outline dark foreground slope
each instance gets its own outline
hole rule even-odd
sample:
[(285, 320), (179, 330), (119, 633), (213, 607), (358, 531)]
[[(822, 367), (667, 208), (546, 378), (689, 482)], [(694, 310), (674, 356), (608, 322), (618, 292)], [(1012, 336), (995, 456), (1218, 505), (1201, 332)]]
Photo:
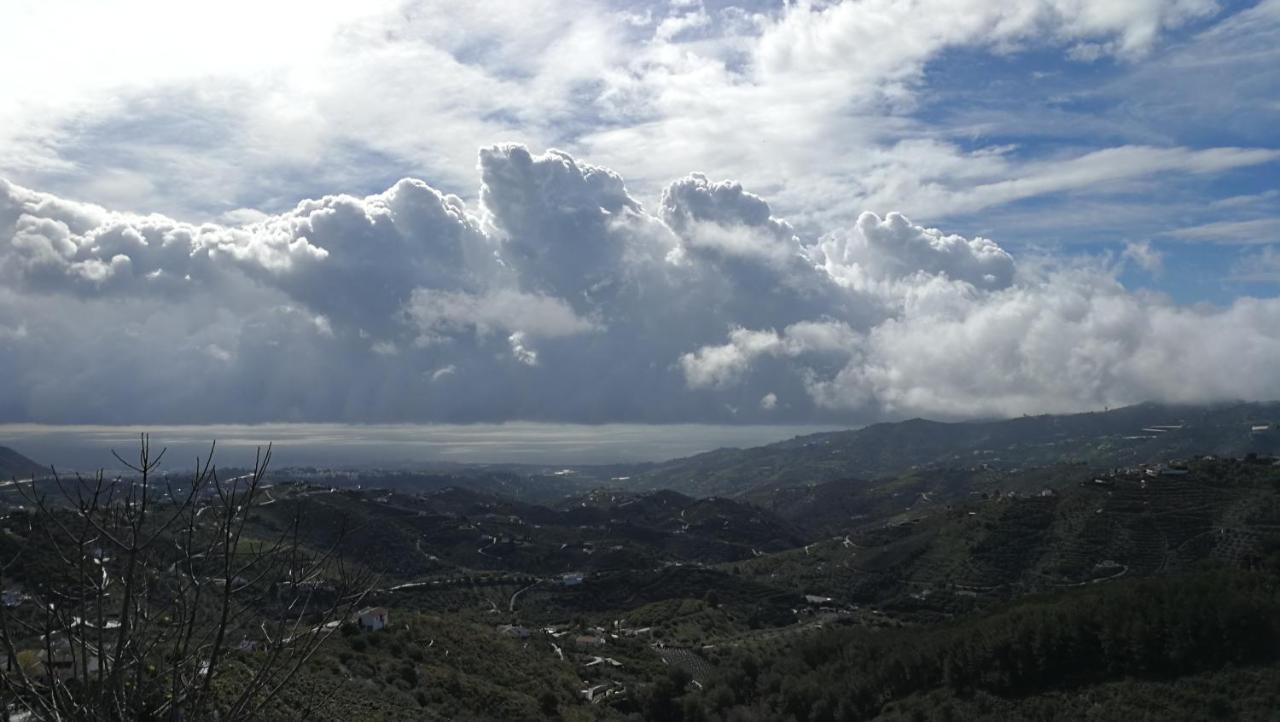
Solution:
[(949, 624), (875, 631), (852, 627), (814, 634), (792, 642), (770, 642), (726, 653), (716, 674), (701, 688), (663, 701), (661, 717), (669, 720), (786, 719), (802, 722), (871, 719), (1133, 719), (1269, 718), (1280, 702), (1280, 673), (1275, 666), (1280, 639), (1280, 606), (1275, 573), (1217, 570), (1158, 580), (1123, 581), (1026, 599)]

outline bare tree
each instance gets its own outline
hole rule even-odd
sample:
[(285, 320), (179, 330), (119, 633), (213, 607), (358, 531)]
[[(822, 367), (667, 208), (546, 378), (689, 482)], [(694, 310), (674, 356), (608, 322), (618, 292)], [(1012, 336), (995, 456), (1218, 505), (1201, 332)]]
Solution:
[(304, 544), (299, 506), (283, 524), (266, 524), (256, 510), (271, 497), (264, 480), (273, 451), (259, 449), (252, 471), (223, 481), (212, 461), (215, 446), (182, 483), (158, 476), (163, 453), (152, 456), (149, 437), (143, 434), (136, 461), (117, 457), (134, 475), (109, 479), (100, 471), (92, 478), (52, 479), (16, 484), (31, 511), (10, 518), (26, 522), (22, 529), (6, 528), (9, 551), (0, 560), (0, 582), (21, 571), (31, 600), (23, 605), (0, 605), (0, 696), (7, 720), (13, 714), (56, 720), (249, 719), (277, 697), (321, 646), (358, 607), (372, 586), (367, 573), (345, 562), (340, 553), (345, 530), (339, 530), (333, 542), (319, 549)]

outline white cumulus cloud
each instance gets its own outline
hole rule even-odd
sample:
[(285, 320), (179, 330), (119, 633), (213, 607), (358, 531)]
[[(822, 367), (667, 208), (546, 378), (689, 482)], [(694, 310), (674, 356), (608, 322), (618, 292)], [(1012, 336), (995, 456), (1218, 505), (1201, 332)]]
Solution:
[(562, 420), (567, 421), (861, 421), (911, 414), (962, 416), (1069, 410), (1150, 399), (1182, 401), (1280, 397), (1280, 300), (1242, 298), (1225, 307), (1187, 306), (1122, 286), (1108, 257), (1021, 262), (995, 241), (922, 226), (899, 214), (863, 214), (850, 224), (808, 236), (777, 216), (768, 202), (734, 182), (692, 174), (671, 182), (656, 213), (632, 198), (621, 175), (558, 151), (535, 154), (521, 146), (501, 144), (481, 151), (479, 205), (415, 180), (401, 180), (380, 194), (322, 196), (273, 215), (237, 214), (232, 224), (190, 224), (159, 215), (116, 211), (0, 183), (0, 368), (12, 382), (0, 386), (0, 421), (101, 422)]

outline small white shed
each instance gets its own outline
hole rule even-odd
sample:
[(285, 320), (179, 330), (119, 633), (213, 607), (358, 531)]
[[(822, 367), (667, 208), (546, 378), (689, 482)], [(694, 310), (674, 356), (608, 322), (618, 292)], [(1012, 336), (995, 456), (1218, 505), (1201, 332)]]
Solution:
[(388, 612), (386, 608), (382, 607), (370, 607), (361, 610), (355, 614), (355, 618), (358, 624), (361, 628), (373, 631), (383, 629), (388, 624)]

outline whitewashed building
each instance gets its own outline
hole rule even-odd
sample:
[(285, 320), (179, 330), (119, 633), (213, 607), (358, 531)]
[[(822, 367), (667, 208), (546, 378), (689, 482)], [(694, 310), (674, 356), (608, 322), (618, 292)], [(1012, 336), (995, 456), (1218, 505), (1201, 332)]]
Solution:
[(371, 631), (375, 631), (385, 628), (388, 622), (388, 612), (386, 608), (380, 607), (370, 607), (361, 610), (355, 614), (355, 619), (360, 627)]

